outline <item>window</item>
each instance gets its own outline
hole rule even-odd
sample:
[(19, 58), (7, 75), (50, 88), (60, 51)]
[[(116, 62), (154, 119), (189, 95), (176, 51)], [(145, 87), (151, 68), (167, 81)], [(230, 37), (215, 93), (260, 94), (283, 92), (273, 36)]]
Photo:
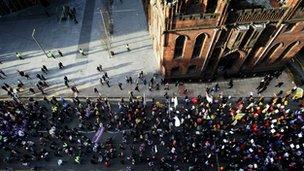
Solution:
[(237, 37), (235, 41), (235, 42), (239, 41), (242, 37), (243, 36), (243, 32), (240, 32)]
[(285, 32), (291, 32), (295, 25), (294, 23), (291, 23), (287, 25), (285, 29)]
[(185, 36), (179, 36), (176, 40), (174, 54), (174, 59), (182, 57), (183, 53), (184, 46), (185, 42), (185, 38), (186, 40)]
[(217, 0), (208, 0), (207, 4), (206, 13), (214, 13), (216, 9), (217, 5)]
[(201, 52), (201, 48), (202, 49), (205, 38), (205, 34), (200, 34), (196, 39), (193, 52), (192, 55), (192, 59), (195, 58), (199, 57)]
[(258, 36), (259, 32), (257, 31), (255, 31), (252, 37), (252, 41), (253, 40)]
[(275, 63), (282, 61), (285, 57), (286, 59), (286, 56), (295, 46), (299, 44), (298, 40), (297, 42), (294, 42), (289, 45), (282, 53), (274, 62)]
[(266, 53), (266, 54), (261, 62), (261, 63), (265, 63), (269, 61), (267, 60), (270, 59), (273, 54), (278, 48), (281, 44), (279, 43), (275, 45)]

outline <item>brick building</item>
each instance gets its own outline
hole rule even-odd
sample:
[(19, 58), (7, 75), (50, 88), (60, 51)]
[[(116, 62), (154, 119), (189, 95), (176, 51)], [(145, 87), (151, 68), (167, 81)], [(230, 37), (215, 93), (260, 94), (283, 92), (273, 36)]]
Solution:
[(47, 7), (49, 4), (49, 0), (0, 0), (0, 17), (17, 11), (30, 7), (36, 5), (41, 4), (42, 6)]
[(210, 79), (220, 75), (238, 75), (241, 73), (251, 73), (282, 69), (287, 61), (300, 51), (304, 44), (304, 0), (150, 0), (147, 9), (149, 27), (149, 31), (153, 38), (153, 45), (161, 72), (168, 78), (176, 78), (197, 77), (203, 79)]

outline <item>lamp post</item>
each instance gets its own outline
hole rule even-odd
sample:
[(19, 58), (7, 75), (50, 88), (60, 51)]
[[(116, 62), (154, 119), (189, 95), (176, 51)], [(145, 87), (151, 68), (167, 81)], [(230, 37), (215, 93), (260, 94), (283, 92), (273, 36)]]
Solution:
[(102, 17), (103, 26), (105, 37), (105, 41), (104, 41), (106, 46), (106, 50), (108, 51), (110, 59), (112, 56), (110, 51), (111, 45), (110, 39), (109, 36), (109, 31), (107, 26), (106, 21), (104, 17), (104, 11), (103, 13), (101, 9), (100, 8), (101, 19)]
[(48, 59), (48, 56), (44, 49), (41, 45), (37, 40), (34, 35), (35, 35), (35, 29), (33, 29), (32, 36), (32, 37), (35, 42), (44, 53)]

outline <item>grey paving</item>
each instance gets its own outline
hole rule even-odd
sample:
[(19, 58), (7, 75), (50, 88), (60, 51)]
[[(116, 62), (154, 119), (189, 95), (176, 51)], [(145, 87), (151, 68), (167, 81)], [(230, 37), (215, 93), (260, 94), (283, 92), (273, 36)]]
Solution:
[[(27, 88), (31, 86), (36, 88), (35, 85), (38, 80), (34, 77), (38, 73), (42, 73), (40, 69), (43, 64), (47, 66), (50, 70), (46, 77), (50, 87), (46, 89), (48, 96), (73, 96), (71, 90), (65, 87), (63, 81), (63, 77), (66, 76), (71, 80), (71, 85), (76, 85), (80, 92), (78, 95), (82, 97), (91, 96), (98, 96), (92, 91), (95, 86), (102, 96), (113, 97), (127, 97), (132, 89), (136, 96), (161, 97), (166, 92), (162, 86), (160, 91), (149, 91), (147, 86), (140, 84), (140, 92), (135, 92), (134, 85), (127, 85), (125, 82), (125, 76), (132, 76), (134, 80), (142, 69), (145, 74), (148, 82), (154, 73), (158, 73), (158, 65), (156, 61), (152, 47), (152, 41), (147, 30), (147, 24), (141, 0), (123, 0), (123, 4), (118, 0), (114, 0), (112, 7), (112, 19), (114, 23), (114, 32), (111, 38), (111, 50), (117, 54), (110, 58), (103, 42), (101, 38), (103, 31), (101, 16), (99, 10), (101, 9), (104, 1), (100, 0), (77, 0), (68, 2), (71, 6), (76, 8), (78, 23), (76, 26), (73, 21), (59, 22), (55, 11), (61, 6), (55, 6), (50, 8), (51, 17), (47, 17), (42, 15), (34, 19), (25, 17), (15, 20), (17, 16), (0, 19), (0, 60), (4, 62), (0, 67), (9, 76), (4, 80), (0, 80), (0, 86), (5, 82), (15, 87), (18, 79), (21, 79), (25, 84)], [(248, 96), (251, 91), (255, 90), (261, 78), (245, 79), (235, 80), (235, 85), (233, 89), (227, 89), (227, 82), (223, 81), (219, 82), (222, 94), (229, 95), (237, 97), (242, 96)], [(281, 90), (285, 91), (291, 89), (294, 85), (288, 73), (284, 73), (279, 79), (272, 82), (269, 88), (262, 95), (267, 96), (271, 96)], [(216, 83), (193, 83), (191, 84), (186, 84), (184, 88), (189, 90), (188, 96), (204, 95), (205, 88), (213, 85)], [(34, 42), (31, 37), (31, 32), (36, 27), (36, 37), (47, 51), (51, 51), (56, 55), (56, 59), (46, 58), (39, 48)], [(95, 68), (101, 63), (104, 69), (110, 77), (110, 81), (111, 87), (102, 86), (98, 83), (102, 75)], [(16, 70), (22, 70), (29, 73), (33, 78), (32, 80), (26, 80), (21, 78), (17, 75)], [(180, 88), (170, 85), (169, 95), (174, 93), (180, 96), (184, 96)], [(79, 47), (83, 47), (89, 54), (85, 57), (78, 57), (77, 52)], [(26, 59), (22, 60), (18, 60), (15, 56), (16, 51), (21, 52)], [(278, 81), (284, 81), (285, 83), (281, 89), (273, 87)], [(58, 64), (60, 60), (65, 66), (65, 70), (58, 70)], [(29, 96), (28, 89), (23, 90), (19, 96)], [(117, 85), (119, 81), (122, 82), (124, 90), (120, 91)], [(61, 57), (56, 53), (59, 48), (63, 53), (65, 57)], [(5, 91), (1, 89), (0, 92), (1, 96), (5, 97)], [(125, 44), (129, 44), (131, 51), (127, 51)], [(42, 96), (38, 92), (35, 96)], [(254, 91), (254, 96), (258, 96)]]

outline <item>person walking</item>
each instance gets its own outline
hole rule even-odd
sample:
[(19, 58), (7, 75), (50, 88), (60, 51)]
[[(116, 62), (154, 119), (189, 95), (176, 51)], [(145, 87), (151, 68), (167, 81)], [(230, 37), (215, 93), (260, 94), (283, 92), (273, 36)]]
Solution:
[(63, 62), (60, 62), (58, 63), (59, 69), (64, 69), (64, 67), (62, 63)]
[(103, 73), (102, 77), (103, 81), (106, 81), (106, 77)]
[(43, 89), (43, 88), (39, 86), (38, 88), (44, 96), (45, 94), (46, 96), (46, 94)]
[(97, 68), (97, 71), (102, 72), (102, 65), (98, 65), (100, 66), (97, 66), (96, 70)]
[(55, 59), (55, 55), (50, 51), (48, 51), (48, 54), (47, 54), (49, 58), (51, 57)]
[(109, 79), (109, 77), (106, 71), (104, 74), (107, 79)]
[(122, 84), (122, 83), (118, 83), (118, 85), (121, 91), (122, 89), (123, 91)]
[(284, 83), (285, 82), (281, 82), (277, 83), (278, 84), (274, 86), (276, 87), (281, 87)]
[(21, 60), (23, 60), (24, 59), (21, 54), (22, 53), (16, 52), (16, 57)]
[(24, 71), (17, 70), (17, 71), (21, 77), (24, 77), (25, 74)]
[(59, 50), (57, 51), (60, 56), (63, 57), (63, 53)]
[(18, 79), (17, 84), (18, 89), (20, 90), (24, 85), (24, 83), (22, 81)]
[(228, 88), (231, 89), (233, 86), (233, 80), (231, 78), (228, 84)]
[(8, 77), (7, 76), (1, 68), (0, 71), (0, 75), (1, 73), (4, 77)]
[(48, 71), (48, 68), (44, 65), (41, 67), (46, 71)]
[(129, 77), (125, 76), (126, 83), (128, 84), (130, 81), (129, 82)]
[(40, 74), (37, 73), (36, 76), (39, 80), (43, 80)]
[(67, 77), (68, 76), (64, 76), (64, 83), (67, 88), (69, 88), (69, 81)]
[(129, 45), (130, 44), (126, 44), (125, 46), (127, 50), (127, 51), (131, 51)]
[(42, 73), (41, 75), (40, 75), (43, 81), (47, 80), (46, 79), (43, 75)]
[(80, 48), (78, 51), (81, 55), (86, 56), (86, 55), (83, 49)]
[(29, 88), (29, 92), (32, 92), (30, 93), (35, 94), (35, 92), (33, 88)]
[(155, 88), (156, 90), (160, 90), (160, 85), (161, 84), (157, 83)]
[(139, 88), (139, 84), (137, 82), (135, 89), (136, 91), (140, 92)]
[(142, 79), (144, 76), (144, 74), (142, 70), (139, 74), (139, 78)]
[(73, 93), (79, 93), (79, 91), (76, 86), (72, 86), (71, 89)]
[(109, 80), (106, 80), (106, 83), (109, 88), (110, 86)]
[(26, 79), (30, 79), (32, 78), (28, 75), (30, 74), (25, 73), (24, 76)]
[(215, 83), (217, 84), (213, 87), (212, 91), (214, 92), (218, 92), (220, 88), (218, 83)]
[(46, 74), (47, 74), (48, 69), (47, 68), (44, 64), (41, 68), (41, 71)]
[(153, 86), (154, 84), (154, 80), (153, 76), (150, 80), (151, 85)]
[(97, 88), (95, 86), (93, 90), (94, 90), (94, 93), (98, 94), (99, 92)]
[(47, 74), (47, 71), (43, 68), (41, 68), (41, 71), (46, 74)]
[[(170, 88), (169, 87), (169, 83), (166, 83), (164, 89), (165, 90), (169, 90)], [(152, 83), (151, 81), (151, 85), (154, 85)]]
[(101, 77), (99, 80), (101, 85), (105, 85), (103, 83), (103, 79)]

